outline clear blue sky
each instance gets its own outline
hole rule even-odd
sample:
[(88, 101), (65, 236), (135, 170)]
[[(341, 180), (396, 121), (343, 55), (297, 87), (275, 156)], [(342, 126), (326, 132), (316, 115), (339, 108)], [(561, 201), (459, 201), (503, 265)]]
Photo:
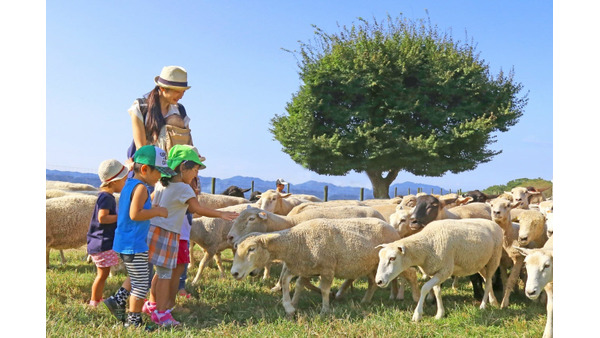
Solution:
[(493, 74), (514, 68), (515, 79), (524, 85), (523, 94), (529, 90), (529, 102), (519, 123), (508, 131), (497, 135), (497, 142), (489, 148), (503, 151), (493, 161), (480, 165), (473, 171), (436, 177), (422, 177), (401, 171), (394, 183), (409, 181), (437, 185), (454, 190), (481, 189), (521, 177), (553, 179), (553, 14), (551, 1), (347, 1), (185, 1), (168, 3), (153, 1), (47, 1), (46, 6), (46, 168), (53, 169), (94, 172), (101, 161), (112, 157), (124, 162), (126, 149), (132, 139), (131, 126), (127, 110), (133, 100), (153, 88), (153, 79), (165, 65), (180, 65), (188, 69), (188, 82), (192, 87), (180, 102), (186, 106), (195, 143), (206, 160), (207, 169), (201, 172), (202, 176), (225, 178), (237, 175), (258, 177), (269, 181), (281, 177), (294, 184), (315, 180), (342, 185), (372, 187), (365, 173), (353, 173), (346, 176), (319, 176), (293, 162), (268, 130), (270, 119), (276, 114), (286, 113), (284, 107), (301, 85), (295, 57), (281, 49), (296, 49), (301, 41), (313, 39), (313, 24), (330, 33), (339, 31), (337, 25), (349, 25), (359, 17), (383, 19), (388, 13), (393, 17), (401, 13), (409, 18), (425, 18), (427, 8), (432, 23), (444, 31), (451, 31), (455, 40), (472, 39)]

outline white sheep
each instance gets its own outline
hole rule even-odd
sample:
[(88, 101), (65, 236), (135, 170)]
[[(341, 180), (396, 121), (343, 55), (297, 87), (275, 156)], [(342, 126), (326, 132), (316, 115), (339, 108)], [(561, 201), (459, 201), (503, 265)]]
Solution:
[(48, 199), (46, 201), (46, 267), (49, 268), (49, 257), (50, 249), (65, 250), (63, 249), (79, 248), (87, 243), (87, 234), (94, 209), (97, 200), (97, 196), (81, 194), (69, 194), (64, 196)]
[(509, 192), (503, 192), (505, 193), (509, 193), (513, 196), (513, 201), (519, 203), (518, 208), (527, 209), (529, 205), (532, 198), (536, 198), (533, 201), (538, 203), (544, 199), (542, 193), (539, 191), (533, 191), (529, 190), (525, 187), (515, 187)]
[(219, 209), (230, 206), (235, 205), (241, 204), (250, 203), (250, 201), (244, 198), (237, 197), (233, 196), (221, 195), (202, 193), (197, 196), (198, 201), (202, 206), (213, 209)]
[(292, 208), (286, 216), (292, 216), (300, 213), (307, 210), (312, 209), (332, 207), (345, 206), (365, 206), (360, 201), (354, 200), (331, 200), (333, 201), (321, 202), (308, 202), (300, 204)]
[(60, 181), (56, 181), (46, 180), (46, 190), (50, 189), (54, 189), (66, 191), (93, 192), (98, 192), (97, 188), (89, 184), (75, 183)]
[(484, 295), (480, 308), (484, 309), (489, 298), (491, 304), (496, 306), (497, 302), (492, 289), (492, 277), (499, 265), (502, 254), (502, 242), (503, 238), (502, 229), (493, 221), (482, 219), (463, 219), (459, 220), (443, 220), (431, 222), (422, 230), (418, 233), (391, 243), (380, 245), (379, 260), (376, 277), (377, 286), (385, 287), (400, 273), (413, 266), (418, 266), (423, 273), (432, 277), (421, 287), (421, 295), (412, 318), (413, 322), (422, 319), (424, 301), (427, 294), (433, 288), (437, 303), (437, 312), (435, 318), (440, 320), (444, 315), (444, 309), (441, 297), (441, 283), (451, 276), (464, 276), (480, 273), (485, 281)]
[(552, 213), (548, 213), (547, 217), (546, 215), (546, 220), (547, 236), (549, 239), (552, 235), (553, 237), (554, 214)]
[(525, 256), (524, 262), (527, 272), (527, 279), (525, 289), (525, 293), (527, 297), (534, 300), (540, 296), (542, 289), (546, 291), (547, 297), (547, 302), (546, 306), (547, 312), (547, 318), (543, 338), (551, 338), (553, 335), (553, 250), (553, 238), (551, 237), (542, 248), (536, 249), (530, 249), (518, 247), (513, 247), (518, 251)]
[[(193, 266), (196, 262), (193, 255), (193, 249), (196, 244), (202, 248), (204, 252), (203, 258), (199, 264), (197, 273), (191, 284), (196, 284), (199, 280), (202, 273), (209, 261), (214, 257), (216, 265), (222, 277), (226, 276), (222, 265), (221, 252), (227, 249), (232, 249), (232, 245), (227, 241), (227, 237), (233, 223), (232, 221), (216, 218), (202, 216), (193, 219), (191, 226), (189, 244), (190, 242), (190, 262), (189, 266)], [(251, 204), (246, 203), (222, 208), (217, 210), (227, 211), (240, 212)]]
[(306, 200), (294, 197), (290, 194), (282, 194), (276, 191), (271, 189), (261, 194), (259, 199), (257, 203), (260, 209), (261, 209), (281, 215), (287, 215), (294, 207), (303, 203), (310, 202)]
[(546, 220), (544, 216), (541, 212), (533, 210), (526, 210), (526, 212), (521, 213), (518, 220), (519, 226), (518, 239), (519, 247), (540, 248), (545, 244), (548, 239), (546, 225)]
[[(501, 276), (504, 287), (503, 298), (501, 304), (501, 308), (506, 308), (509, 304), (509, 297), (519, 277), (523, 263), (523, 256), (512, 246), (519, 246), (518, 238), (520, 225), (511, 221), (512, 217), (510, 213), (522, 203), (518, 201), (512, 202), (503, 198), (497, 198), (487, 202), (491, 207), (491, 211), (492, 219), (502, 228), (504, 233), (503, 246), (505, 254), (501, 262)], [(511, 269), (510, 275), (506, 278), (506, 269)]]
[[(264, 266), (269, 262), (275, 259), (283, 261), (287, 268), (282, 280), (283, 305), (287, 315), (293, 315), (303, 285), (310, 276), (320, 276), (320, 286), (322, 297), (322, 314), (329, 312), (329, 293), (334, 277), (350, 280), (368, 276), (369, 286), (362, 302), (370, 301), (375, 290), (374, 277), (377, 264), (377, 246), (399, 237), (396, 230), (382, 220), (373, 218), (352, 218), (350, 219), (313, 219), (295, 226), (289, 229), (261, 235), (247, 237), (238, 243), (231, 271), (233, 277), (240, 280), (253, 271)], [(293, 300), (289, 296), (289, 284), (293, 276), (306, 277), (298, 279)]]

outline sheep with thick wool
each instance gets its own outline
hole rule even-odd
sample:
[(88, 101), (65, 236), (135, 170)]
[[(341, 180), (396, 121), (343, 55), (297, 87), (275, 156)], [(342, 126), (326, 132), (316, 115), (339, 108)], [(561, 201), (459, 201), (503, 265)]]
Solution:
[(292, 208), (286, 216), (292, 216), (298, 214), (307, 210), (313, 209), (333, 207), (346, 206), (365, 206), (360, 201), (352, 200), (332, 200), (334, 201), (320, 202), (308, 202), (300, 204)]
[(87, 234), (94, 209), (97, 200), (97, 196), (82, 194), (67, 194), (67, 195), (46, 200), (46, 267), (49, 268), (49, 257), (50, 249), (65, 250), (63, 249), (79, 248), (87, 243)]
[[(293, 315), (304, 283), (312, 276), (319, 276), (322, 299), (322, 314), (330, 312), (329, 297), (331, 285), (335, 277), (349, 280), (353, 280), (364, 276), (368, 277), (368, 289), (362, 301), (366, 302), (370, 301), (375, 290), (374, 278), (377, 265), (377, 246), (398, 238), (397, 231), (382, 220), (373, 218), (352, 218), (348, 219), (312, 219), (285, 230), (245, 238), (238, 243), (231, 271), (233, 277), (240, 280), (253, 271), (264, 266), (274, 259), (283, 261), (288, 269), (282, 279), (283, 305), (287, 315)], [(298, 282), (293, 299), (290, 299), (289, 290), (290, 280), (295, 276), (299, 276)]]
[(470, 219), (452, 220), (448, 219), (431, 222), (420, 232), (394, 242), (380, 245), (378, 269), (375, 280), (378, 286), (385, 287), (400, 273), (413, 266), (418, 266), (422, 273), (432, 277), (421, 287), (421, 294), (412, 318), (413, 322), (422, 319), (424, 301), (427, 294), (433, 289), (437, 303), (437, 312), (435, 318), (440, 320), (444, 315), (444, 309), (441, 297), (441, 283), (451, 276), (464, 276), (480, 273), (485, 281), (484, 295), (480, 308), (484, 309), (488, 301), (493, 305), (498, 304), (492, 289), (492, 277), (499, 265), (502, 254), (502, 242), (503, 236), (502, 229), (493, 221), (482, 219)]
[(279, 215), (287, 215), (294, 207), (303, 203), (311, 202), (311, 201), (295, 197), (291, 193), (285, 194), (280, 193), (275, 190), (270, 189), (265, 192), (261, 194), (259, 199), (257, 202), (259, 208)]
[(200, 204), (205, 207), (213, 209), (219, 209), (230, 206), (241, 204), (250, 203), (250, 201), (244, 198), (232, 196), (211, 194), (204, 193), (200, 193), (197, 197)]
[(527, 279), (525, 287), (525, 293), (528, 298), (535, 300), (540, 296), (542, 290), (545, 290), (547, 295), (547, 302), (546, 306), (547, 314), (547, 318), (543, 338), (551, 338), (553, 335), (553, 249), (553, 238), (551, 237), (542, 248), (530, 249), (518, 247), (513, 247), (518, 251), (525, 256), (524, 262), (527, 272)]

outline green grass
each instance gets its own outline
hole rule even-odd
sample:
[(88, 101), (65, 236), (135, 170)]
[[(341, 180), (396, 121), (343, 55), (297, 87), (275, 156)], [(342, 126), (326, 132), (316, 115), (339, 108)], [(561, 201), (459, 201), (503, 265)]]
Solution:
[[(173, 314), (183, 325), (177, 328), (157, 330), (149, 334), (155, 336), (193, 336), (254, 337), (258, 336), (305, 337), (311, 336), (330, 337), (382, 337), (387, 336), (422, 337), (538, 337), (542, 335), (546, 318), (544, 304), (531, 301), (522, 295), (523, 284), (519, 293), (511, 295), (511, 305), (506, 310), (491, 306), (484, 310), (479, 310), (479, 303), (473, 299), (471, 286), (467, 278), (461, 278), (457, 291), (451, 288), (451, 280), (443, 283), (442, 294), (446, 315), (442, 320), (434, 320), (436, 309), (435, 305), (426, 304), (424, 319), (418, 323), (410, 322), (416, 303), (412, 301), (408, 286), (405, 301), (389, 300), (389, 290), (377, 290), (370, 304), (359, 303), (366, 289), (366, 280), (357, 281), (344, 299), (332, 302), (332, 315), (320, 317), (321, 298), (318, 294), (305, 291), (299, 303), (295, 318), (288, 320), (282, 306), (280, 293), (271, 293), (270, 288), (275, 284), (280, 268), (275, 266), (271, 272), (271, 278), (263, 282), (259, 277), (237, 281), (230, 277), (220, 278), (216, 266), (204, 270), (204, 275), (197, 286), (192, 286), (191, 282), (198, 268), (189, 269), (186, 288), (193, 296), (189, 299), (180, 298)], [(46, 273), (46, 335), (50, 337), (120, 336), (130, 337), (148, 334), (140, 330), (127, 330), (111, 316), (108, 310), (101, 304), (96, 310), (87, 308), (91, 285), (95, 277), (95, 265), (84, 262), (85, 248), (64, 251), (68, 263), (61, 267), (58, 251), (51, 251), (51, 267)], [(123, 271), (107, 280), (104, 297), (114, 293), (126, 276)], [(229, 274), (232, 256), (229, 250), (224, 253), (224, 266)], [(333, 289), (337, 290), (342, 281), (336, 279)], [(145, 314), (143, 320), (150, 321)]]

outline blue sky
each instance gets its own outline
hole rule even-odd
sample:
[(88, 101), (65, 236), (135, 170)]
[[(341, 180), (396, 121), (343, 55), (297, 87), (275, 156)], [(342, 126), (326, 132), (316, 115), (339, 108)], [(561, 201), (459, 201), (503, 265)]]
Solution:
[(553, 20), (552, 1), (396, 1), (182, 1), (165, 8), (157, 1), (47, 1), (46, 6), (46, 168), (94, 172), (101, 161), (110, 158), (125, 161), (125, 151), (132, 138), (130, 120), (126, 110), (132, 102), (153, 87), (153, 79), (165, 65), (180, 65), (188, 69), (188, 81), (192, 87), (180, 102), (186, 106), (195, 143), (206, 160), (207, 169), (201, 172), (202, 176), (225, 178), (237, 175), (258, 177), (267, 181), (282, 177), (293, 184), (314, 180), (349, 186), (372, 187), (365, 173), (353, 173), (345, 176), (319, 176), (293, 162), (268, 130), (270, 119), (276, 114), (286, 113), (284, 107), (301, 85), (296, 59), (282, 48), (293, 50), (314, 36), (313, 24), (330, 33), (339, 31), (337, 24), (349, 25), (359, 17), (384, 19), (386, 15), (396, 16), (401, 13), (408, 18), (425, 18), (427, 9), (432, 23), (442, 30), (451, 32), (455, 40), (473, 39), (481, 56), (494, 74), (514, 68), (515, 78), (529, 93), (529, 102), (519, 123), (508, 131), (497, 135), (497, 142), (489, 148), (503, 151), (493, 161), (480, 165), (473, 171), (436, 177), (423, 177), (400, 171), (395, 183), (410, 181), (437, 185), (454, 190), (481, 189), (521, 177), (553, 179)]

